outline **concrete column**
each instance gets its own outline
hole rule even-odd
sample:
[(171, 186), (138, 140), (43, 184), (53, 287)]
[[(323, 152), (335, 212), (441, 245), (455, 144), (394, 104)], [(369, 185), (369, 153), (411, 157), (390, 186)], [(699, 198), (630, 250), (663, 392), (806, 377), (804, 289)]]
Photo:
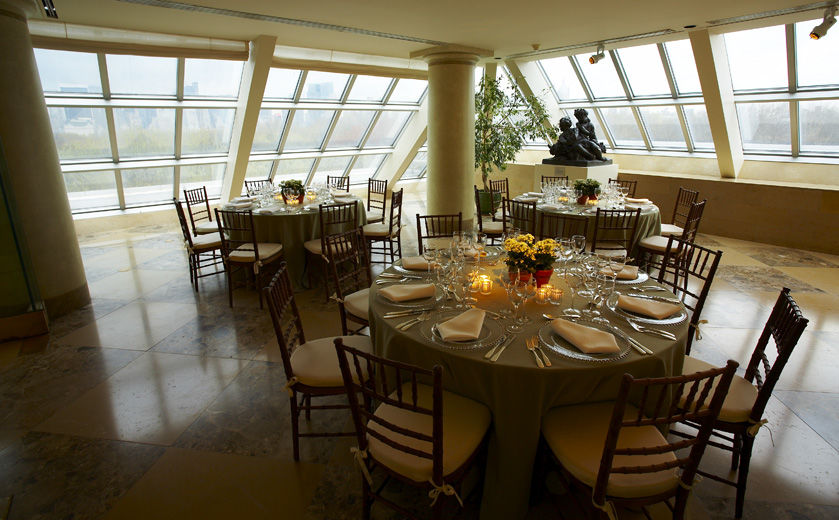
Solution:
[(707, 29), (690, 32), (689, 36), (697, 68), (717, 157), (721, 178), (736, 178), (744, 162), (742, 143), (736, 111), (725, 42), (722, 34), (711, 34)]
[(276, 37), (261, 35), (251, 42), (249, 57), (243, 69), (235, 118), (231, 139), (231, 147), (222, 186), (221, 201), (225, 202), (241, 194), (261, 105), (276, 43)]
[(4, 149), (17, 213), (14, 217), (22, 229), (31, 257), (35, 280), (49, 315), (55, 317), (87, 304), (90, 300), (87, 284), (68, 200), (27, 25), (27, 15), (35, 4), (24, 0), (0, 0), (0, 47), (3, 51), (0, 61), (0, 140)]

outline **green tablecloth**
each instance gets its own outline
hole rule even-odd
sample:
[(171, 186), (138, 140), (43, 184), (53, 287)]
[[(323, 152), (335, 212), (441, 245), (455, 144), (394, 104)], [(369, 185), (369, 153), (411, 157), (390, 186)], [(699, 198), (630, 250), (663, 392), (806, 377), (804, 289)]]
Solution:
[[(539, 369), (524, 345), (525, 339), (534, 335), (546, 322), (540, 315), (545, 312), (557, 314), (559, 307), (528, 302), (523, 310), (534, 319), (505, 351), (497, 363), (489, 363), (483, 356), (487, 349), (460, 351), (448, 349), (424, 338), (418, 325), (403, 333), (394, 329), (403, 319), (382, 319), (382, 313), (398, 309), (377, 296), (378, 286), (374, 285), (370, 292), (370, 321), (376, 353), (388, 358), (429, 368), (440, 364), (444, 370), (443, 384), (446, 389), (485, 404), (492, 411), (492, 423), (480, 518), (509, 520), (524, 518), (527, 513), (532, 471), (540, 435), (541, 418), (551, 407), (586, 402), (594, 402), (615, 399), (623, 373), (629, 372), (636, 377), (657, 377), (681, 373), (685, 344), (689, 329), (687, 320), (667, 328), (679, 338), (675, 342), (637, 333), (615, 320), (622, 329), (654, 351), (653, 356), (642, 356), (633, 350), (623, 359), (613, 363), (595, 364), (561, 358), (551, 354), (552, 367)], [(499, 311), (506, 306), (506, 295), (496, 281), (493, 293), (487, 296), (478, 295), (478, 307)], [(570, 306), (570, 297), (563, 298), (564, 306)], [(501, 265), (492, 269), (504, 269)]]

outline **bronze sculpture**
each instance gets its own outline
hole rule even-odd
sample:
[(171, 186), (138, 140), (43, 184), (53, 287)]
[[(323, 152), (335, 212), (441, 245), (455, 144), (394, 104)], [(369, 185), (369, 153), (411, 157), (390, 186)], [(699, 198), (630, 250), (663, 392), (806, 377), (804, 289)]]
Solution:
[(556, 143), (550, 146), (550, 152), (554, 157), (542, 160), (543, 164), (558, 164), (576, 166), (582, 166), (611, 164), (611, 159), (602, 157), (606, 149), (602, 142), (597, 141), (595, 129), (589, 118), (586, 110), (581, 108), (574, 111), (577, 122), (576, 127), (572, 126), (571, 118), (565, 117), (561, 118), (559, 124), (560, 134)]

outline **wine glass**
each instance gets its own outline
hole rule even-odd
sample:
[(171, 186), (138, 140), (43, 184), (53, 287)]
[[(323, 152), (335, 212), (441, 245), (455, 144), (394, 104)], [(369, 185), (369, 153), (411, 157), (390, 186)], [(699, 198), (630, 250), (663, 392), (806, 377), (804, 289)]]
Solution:
[(585, 249), (586, 241), (586, 237), (583, 235), (574, 235), (571, 237), (573, 249), (575, 254), (575, 258), (579, 259), (580, 256)]
[[(510, 270), (509, 272), (505, 270), (498, 273), (496, 279), (501, 286), (505, 291), (508, 300), (511, 300), (511, 294), (515, 281), (517, 278), (517, 271)], [(509, 310), (505, 309), (498, 312), (505, 317), (509, 317), (513, 314)]]
[(427, 264), (427, 271), (429, 275), (431, 274), (432, 266), (437, 256), (435, 247), (434, 249), (431, 245), (427, 244), (423, 244), (423, 250), (422, 257), (426, 260)]

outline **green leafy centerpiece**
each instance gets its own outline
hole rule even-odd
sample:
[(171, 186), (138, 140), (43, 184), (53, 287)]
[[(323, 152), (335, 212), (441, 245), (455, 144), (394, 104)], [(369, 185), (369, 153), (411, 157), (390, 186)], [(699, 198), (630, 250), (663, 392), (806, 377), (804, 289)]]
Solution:
[(305, 193), (305, 188), (303, 184), (300, 180), (287, 180), (280, 183), (280, 189), (283, 200), (286, 204), (298, 204), (302, 203)]
[(589, 204), (593, 201), (597, 201), (597, 196), (600, 192), (600, 182), (594, 179), (579, 179), (574, 181), (574, 186), (575, 190), (579, 190), (580, 194), (576, 202), (581, 205)]

